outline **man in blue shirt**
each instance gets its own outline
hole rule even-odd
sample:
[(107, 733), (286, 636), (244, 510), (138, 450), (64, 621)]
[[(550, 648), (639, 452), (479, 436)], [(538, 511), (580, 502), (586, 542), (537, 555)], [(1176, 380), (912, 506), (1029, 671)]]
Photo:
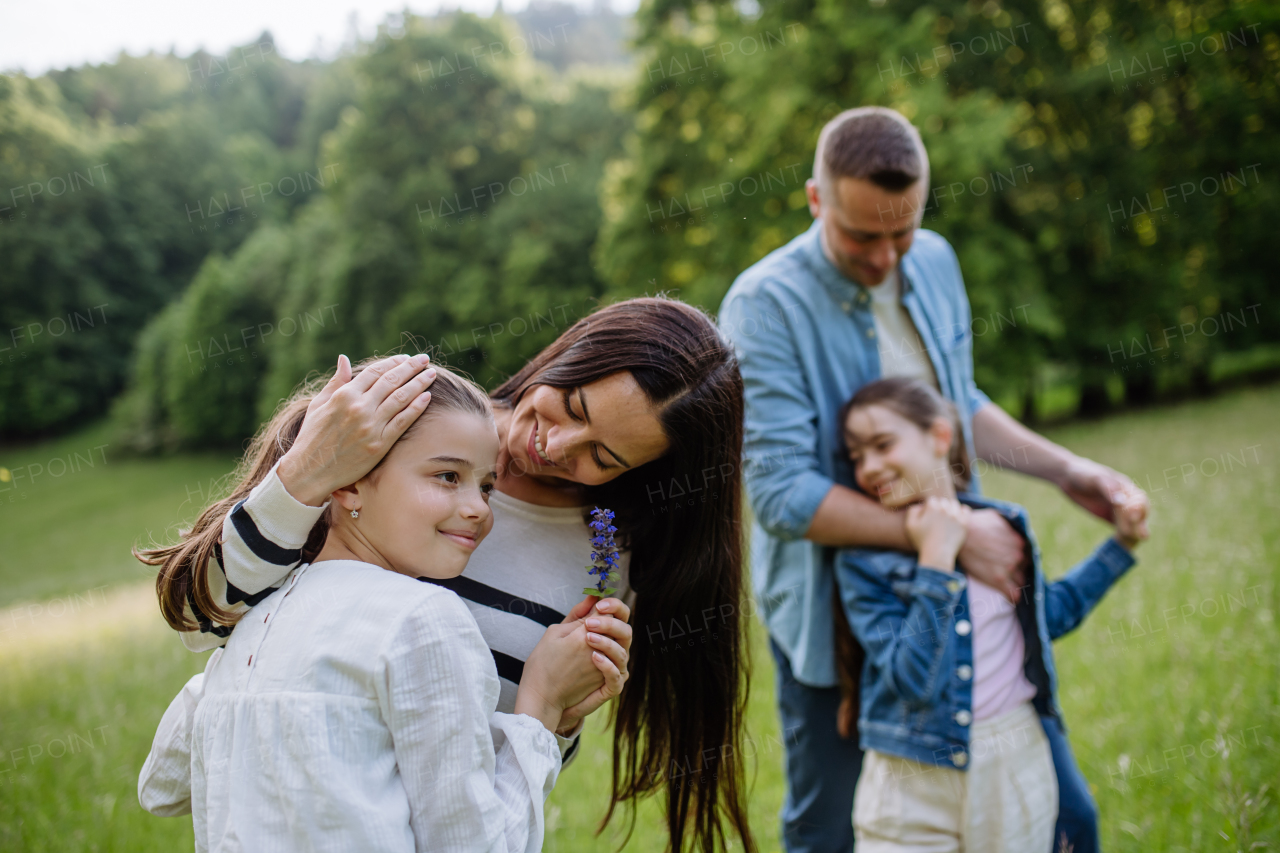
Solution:
[[(752, 568), (754, 586), (778, 670), (778, 698), (786, 744), (787, 793), (782, 815), (787, 853), (834, 853), (853, 849), (852, 803), (862, 757), (855, 740), (842, 740), (835, 729), (839, 694), (834, 658), (834, 549), (861, 546), (910, 550), (902, 514), (889, 511), (854, 489), (851, 468), (839, 451), (837, 410), (863, 384), (886, 375), (913, 375), (930, 382), (957, 405), (970, 457), (1048, 480), (1089, 511), (1110, 521), (1114, 507), (1144, 495), (1126, 476), (1080, 457), (1029, 430), (992, 403), (974, 384), (970, 309), (956, 255), (943, 236), (919, 228), (929, 185), (928, 158), (918, 133), (900, 113), (872, 106), (844, 112), (827, 124), (819, 137), (813, 178), (805, 183), (813, 226), (739, 275), (720, 308), (720, 324), (739, 352), (746, 393), (746, 482), (753, 511)], [(975, 511), (959, 561), (967, 573), (1017, 599), (1023, 582), (1024, 540), (993, 510)], [(1059, 826), (1080, 853), (1096, 849), (1096, 809), (1055, 718), (1044, 720), (1058, 768), (1062, 804)]]

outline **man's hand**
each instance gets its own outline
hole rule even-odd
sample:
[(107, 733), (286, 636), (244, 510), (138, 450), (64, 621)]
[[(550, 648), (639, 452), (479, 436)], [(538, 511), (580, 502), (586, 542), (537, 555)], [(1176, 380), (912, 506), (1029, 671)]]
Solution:
[(1126, 476), (1108, 467), (1081, 457), (1075, 457), (1068, 465), (1058, 484), (1064, 493), (1073, 501), (1094, 515), (1110, 523), (1117, 523), (1119, 507), (1129, 507), (1134, 513), (1141, 507), (1143, 519), (1150, 504), (1146, 493)]
[(967, 575), (1001, 592), (1015, 605), (1018, 601), (1025, 583), (1026, 541), (999, 513), (992, 509), (973, 510), (968, 519), (968, 532), (958, 557), (959, 562)]
[(1116, 539), (1125, 549), (1131, 551), (1142, 541), (1146, 540), (1149, 536), (1147, 522), (1148, 506), (1145, 493), (1140, 493), (1140, 497), (1115, 508), (1116, 524)]

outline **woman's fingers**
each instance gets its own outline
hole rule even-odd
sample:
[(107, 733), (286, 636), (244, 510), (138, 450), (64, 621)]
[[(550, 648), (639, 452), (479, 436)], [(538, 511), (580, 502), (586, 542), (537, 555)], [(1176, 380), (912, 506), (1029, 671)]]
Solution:
[(397, 366), (409, 360), (410, 356), (403, 354), (398, 354), (374, 362), (365, 367), (353, 381), (351, 387), (355, 394), (365, 394), (383, 375)]
[(595, 609), (598, 613), (610, 615), (624, 622), (628, 622), (631, 614), (631, 610), (629, 606), (619, 599), (610, 597), (608, 598), (600, 599)]
[(619, 696), (629, 676), (612, 663), (608, 657), (597, 652), (592, 653), (592, 662), (603, 677), (604, 683), (580, 702), (564, 711), (561, 721), (581, 719), (593, 713), (613, 697)]
[(631, 626), (625, 622), (611, 616), (604, 616), (594, 615), (587, 618), (585, 624), (589, 631), (609, 637), (615, 641), (625, 649), (629, 650), (632, 642), (633, 630)]
[(430, 365), (430, 357), (424, 354), (418, 354), (396, 365), (384, 372), (370, 388), (364, 394), (376, 410), (379, 406), (418, 374), (428, 369)]
[(383, 434), (384, 438), (390, 442), (394, 442), (418, 419), (428, 406), (432, 395), (428, 392), (419, 395), (409, 405), (389, 422)]
[[(375, 411), (375, 421), (386, 422), (389, 427), (397, 422), (397, 418), (418, 403), (434, 380), (437, 374), (435, 369), (428, 367), (412, 377), (399, 388), (390, 393)], [(384, 429), (384, 437), (395, 440), (414, 418), (410, 418), (399, 430)], [(422, 408), (418, 408), (417, 414), (421, 414)]]
[(627, 679), (626, 670), (617, 666), (615, 662), (607, 656), (597, 652), (593, 654), (592, 658), (597, 668), (604, 677), (606, 684), (596, 692), (603, 692), (606, 698), (619, 695)]
[(351, 381), (352, 371), (349, 359), (344, 355), (339, 355), (335, 374), (324, 387), (309, 404), (309, 411), (313, 411), (326, 403), (340, 387)]

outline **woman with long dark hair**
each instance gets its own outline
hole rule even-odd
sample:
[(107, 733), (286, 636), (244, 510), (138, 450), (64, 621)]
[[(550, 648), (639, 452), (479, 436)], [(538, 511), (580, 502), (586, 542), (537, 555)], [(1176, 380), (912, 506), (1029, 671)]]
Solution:
[[(467, 602), (493, 654), (503, 686), (498, 710), (511, 713), (524, 661), (545, 630), (573, 612), (587, 617), (598, 648), (616, 642), (629, 652), (627, 681), (615, 709), (611, 802), (601, 828), (620, 805), (663, 790), (671, 849), (715, 850), (736, 834), (749, 852), (756, 848), (747, 821), (741, 744), (746, 697), (745, 597), (741, 515), (742, 381), (731, 349), (710, 318), (696, 308), (666, 298), (642, 298), (607, 306), (582, 319), (492, 393), (500, 445), (492, 534), (479, 545), (462, 575), (445, 584)], [(231, 496), (206, 510), (182, 543), (143, 555), (161, 568), (157, 586), (166, 617), (193, 650), (217, 646), (240, 618), (315, 548), (313, 531), (331, 493), (365, 475), (428, 403), (431, 377), (425, 357), (399, 357), (373, 365), (353, 380), (347, 362), (286, 435), (268, 437), (285, 449), (277, 464), (250, 492)], [(563, 605), (580, 597), (592, 556), (587, 517), (595, 506), (613, 509), (623, 555), (620, 600), (604, 599), (591, 611)], [(670, 651), (671, 626), (703, 627), (715, 640)], [(567, 761), (575, 755), (582, 719), (569, 717), (557, 730)]]

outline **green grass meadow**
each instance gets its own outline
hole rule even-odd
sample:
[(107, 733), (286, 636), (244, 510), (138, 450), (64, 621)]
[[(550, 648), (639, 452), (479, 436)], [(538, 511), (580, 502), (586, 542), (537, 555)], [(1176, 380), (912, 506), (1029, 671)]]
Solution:
[[(1280, 848), (1280, 636), (1276, 577), (1280, 551), (1280, 487), (1277, 462), (1280, 386), (1048, 429), (1051, 439), (1127, 473), (1152, 492), (1152, 540), (1139, 548), (1139, 563), (1077, 631), (1056, 644), (1064, 704), (1074, 749), (1100, 805), (1104, 848), (1110, 851), (1242, 851)], [(0, 727), (0, 851), (179, 851), (193, 848), (190, 818), (152, 818), (136, 804), (136, 780), (160, 715), (189, 675), (203, 669), (205, 656), (189, 654), (160, 620), (148, 584), (150, 572), (129, 557), (129, 546), (164, 537), (189, 520), (233, 460), (216, 454), (148, 460), (116, 458), (101, 427), (52, 442), (0, 451)], [(548, 852), (616, 849), (627, 823), (620, 819), (599, 838), (593, 832), (606, 807), (610, 757), (605, 714), (591, 720), (579, 760), (565, 771), (547, 806)], [(777, 816), (783, 795), (782, 751), (773, 699), (773, 669), (759, 625), (753, 631), (749, 754), (753, 754), (751, 816), (764, 851), (780, 851)], [(986, 476), (987, 493), (1028, 505), (1051, 577), (1068, 569), (1108, 534), (1107, 528), (1043, 484), (997, 471)], [(651, 801), (642, 806), (627, 850), (659, 851), (664, 844), (660, 809)]]

